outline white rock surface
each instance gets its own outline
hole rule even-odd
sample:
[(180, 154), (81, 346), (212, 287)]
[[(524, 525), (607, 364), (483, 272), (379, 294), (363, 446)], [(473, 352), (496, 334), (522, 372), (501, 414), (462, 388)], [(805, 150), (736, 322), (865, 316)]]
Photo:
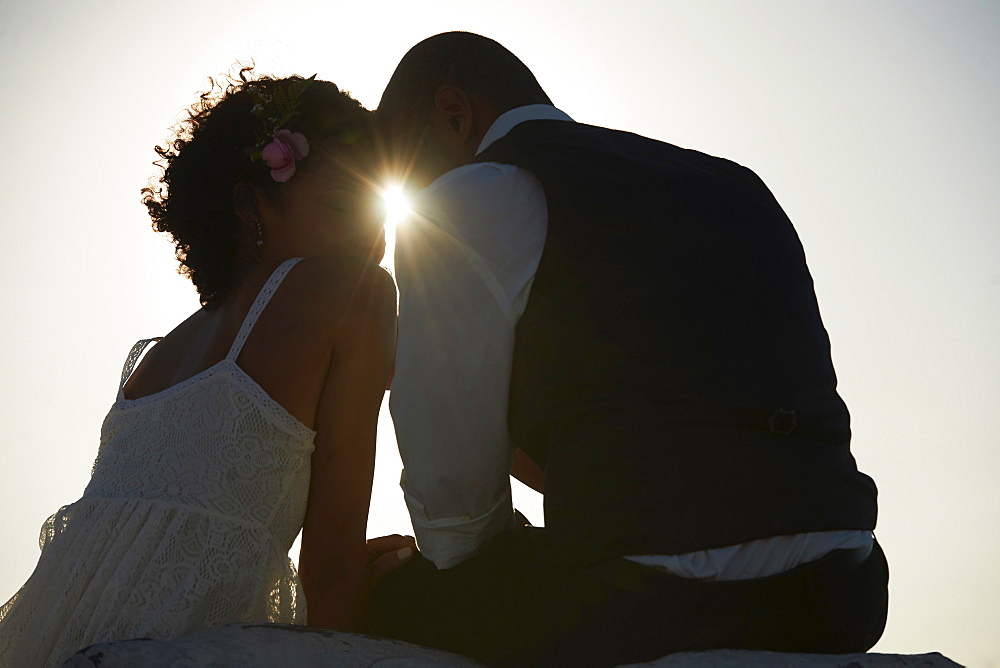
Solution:
[(905, 667), (914, 668), (960, 667), (961, 666), (938, 653), (914, 655), (883, 654), (871, 653), (837, 655), (825, 654), (800, 654), (742, 650), (714, 650), (699, 652), (688, 652), (672, 654), (650, 663), (630, 664), (628, 668), (644, 666), (679, 668), (745, 668), (750, 666), (772, 668), (901, 668)]
[[(251, 668), (280, 666), (284, 668), (333, 666), (346, 668), (380, 666), (396, 668), (467, 667), (483, 665), (466, 657), (389, 639), (301, 626), (260, 624), (224, 626), (168, 640), (139, 639), (94, 645), (77, 653), (64, 664), (64, 668), (168, 668), (201, 668), (231, 666)], [(869, 654), (834, 655), (798, 654), (736, 650), (675, 653), (650, 663), (635, 664), (631, 666), (738, 668), (749, 666), (772, 668), (854, 668), (953, 667), (959, 665), (937, 653), (916, 655)]]

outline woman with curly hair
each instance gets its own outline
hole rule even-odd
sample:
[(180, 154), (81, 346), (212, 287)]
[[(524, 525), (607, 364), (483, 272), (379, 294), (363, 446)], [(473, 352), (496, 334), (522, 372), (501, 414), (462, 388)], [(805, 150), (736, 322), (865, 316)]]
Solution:
[[(372, 479), (377, 415), (392, 372), (396, 319), (395, 285), (378, 263), (384, 250), (373, 179), (374, 140), (370, 112), (330, 82), (295, 77), (249, 79), (246, 69), (215, 94), (202, 95), (170, 145), (157, 148), (164, 169), (158, 184), (142, 191), (155, 229), (172, 236), (181, 268), (198, 290), (203, 307), (161, 339), (139, 341), (127, 358), (117, 399), (105, 419), (93, 475), (81, 499), (55, 513), (42, 528), (40, 561), (26, 584), (0, 611), (0, 663), (4, 665), (56, 665), (89, 644), (138, 637), (165, 638), (228, 623), (255, 622), (303, 623), (345, 630), (363, 630), (368, 590), (374, 579), (412, 555), (412, 539), (396, 536), (365, 542)], [(286, 554), (301, 528), (300, 578)], [(146, 345), (159, 341), (135, 367)]]

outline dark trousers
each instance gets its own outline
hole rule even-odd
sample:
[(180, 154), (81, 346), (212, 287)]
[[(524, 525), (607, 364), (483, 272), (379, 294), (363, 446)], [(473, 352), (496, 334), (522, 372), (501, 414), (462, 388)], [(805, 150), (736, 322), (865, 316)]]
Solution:
[(620, 558), (594, 567), (576, 567), (547, 548), (543, 530), (527, 527), (500, 536), (474, 557), (452, 569), (440, 570), (420, 556), (383, 579), (375, 590), (371, 608), (371, 631), (376, 634), (460, 653), (495, 665), (586, 665), (603, 666), (652, 660), (667, 653), (719, 648), (826, 653), (866, 652), (880, 637), (886, 624), (888, 567), (878, 543), (868, 555), (843, 550), (776, 576), (745, 581), (709, 582), (671, 576)]

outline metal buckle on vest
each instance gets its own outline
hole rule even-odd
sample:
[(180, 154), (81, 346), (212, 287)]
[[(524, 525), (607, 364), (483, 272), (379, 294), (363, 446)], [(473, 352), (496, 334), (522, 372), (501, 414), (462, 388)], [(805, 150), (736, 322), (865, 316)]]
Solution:
[(773, 413), (768, 419), (770, 431), (777, 434), (788, 435), (796, 428), (797, 424), (796, 414), (794, 410), (780, 408)]

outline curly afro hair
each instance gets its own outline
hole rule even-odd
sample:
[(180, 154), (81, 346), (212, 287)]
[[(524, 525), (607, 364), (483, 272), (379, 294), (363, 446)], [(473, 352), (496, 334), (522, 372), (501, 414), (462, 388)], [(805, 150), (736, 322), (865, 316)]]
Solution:
[[(250, 162), (250, 152), (259, 142), (253, 109), (255, 93), (268, 95), (297, 81), (303, 81), (302, 77), (274, 78), (266, 76), (250, 77), (253, 67), (243, 67), (236, 78), (229, 76), (222, 80), (209, 79), (210, 87), (189, 110), (169, 143), (155, 149), (161, 159), (154, 163), (163, 170), (158, 181), (142, 189), (143, 201), (148, 210), (155, 231), (169, 234), (175, 244), (175, 256), (180, 264), (178, 271), (192, 280), (203, 306), (213, 308), (223, 299), (231, 287), (238, 258), (236, 203), (234, 193), (237, 183), (244, 182), (271, 201), (281, 204), (283, 184), (275, 182), (263, 161)], [(365, 144), (373, 138), (372, 113), (334, 84), (316, 79), (301, 94), (295, 116), (281, 127), (305, 134), (312, 149), (300, 166), (307, 169), (321, 147), (337, 144)]]

